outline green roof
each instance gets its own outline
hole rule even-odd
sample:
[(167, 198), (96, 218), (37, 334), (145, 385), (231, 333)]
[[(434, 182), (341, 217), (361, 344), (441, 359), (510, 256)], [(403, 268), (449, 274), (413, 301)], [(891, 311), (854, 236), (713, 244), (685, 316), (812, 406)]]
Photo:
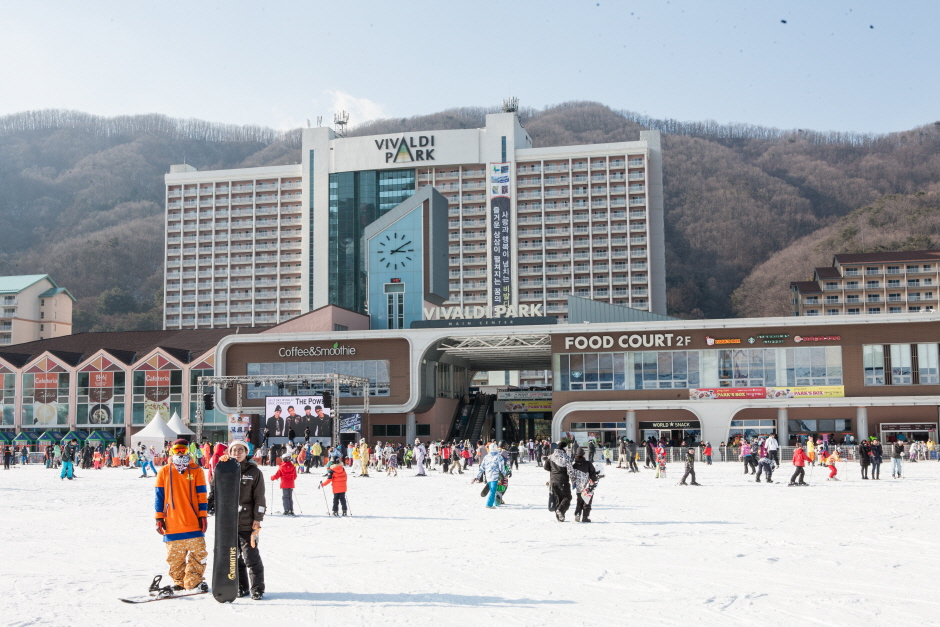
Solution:
[(67, 294), (74, 302), (76, 300), (74, 296), (65, 288), (61, 287), (54, 287), (44, 292), (39, 295), (40, 298), (50, 298), (58, 295), (63, 293)]
[(24, 275), (0, 277), (0, 293), (19, 293), (38, 282), (44, 279), (48, 279), (53, 286), (58, 287), (47, 274), (37, 274), (35, 275)]

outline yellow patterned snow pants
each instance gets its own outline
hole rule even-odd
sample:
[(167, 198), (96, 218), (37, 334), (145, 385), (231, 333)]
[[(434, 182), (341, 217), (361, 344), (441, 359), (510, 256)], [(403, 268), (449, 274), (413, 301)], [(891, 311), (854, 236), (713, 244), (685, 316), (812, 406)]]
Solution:
[(169, 566), (169, 574), (175, 584), (187, 589), (195, 589), (204, 579), (203, 575), (205, 571), (208, 553), (204, 537), (193, 538), (166, 542), (167, 556), (167, 562)]

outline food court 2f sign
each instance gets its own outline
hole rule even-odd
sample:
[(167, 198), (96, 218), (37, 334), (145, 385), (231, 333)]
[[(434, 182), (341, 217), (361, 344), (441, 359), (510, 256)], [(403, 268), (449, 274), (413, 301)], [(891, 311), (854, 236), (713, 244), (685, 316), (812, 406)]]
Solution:
[(603, 349), (616, 347), (637, 349), (644, 348), (669, 347), (688, 347), (691, 343), (691, 336), (685, 336), (673, 333), (643, 333), (639, 334), (624, 334), (619, 336), (607, 335), (571, 336), (565, 338), (565, 350)]

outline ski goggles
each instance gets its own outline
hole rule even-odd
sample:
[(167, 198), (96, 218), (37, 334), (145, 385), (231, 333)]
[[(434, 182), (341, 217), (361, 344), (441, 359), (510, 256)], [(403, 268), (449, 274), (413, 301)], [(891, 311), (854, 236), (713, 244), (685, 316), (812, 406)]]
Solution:
[(188, 454), (188, 447), (180, 444), (181, 445), (173, 445), (171, 448), (171, 453), (175, 455), (183, 455)]

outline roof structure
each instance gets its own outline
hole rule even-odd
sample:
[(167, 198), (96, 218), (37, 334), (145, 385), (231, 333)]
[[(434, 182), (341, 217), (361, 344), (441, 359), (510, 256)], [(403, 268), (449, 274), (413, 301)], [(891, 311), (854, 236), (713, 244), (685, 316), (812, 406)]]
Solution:
[(673, 317), (632, 308), (620, 305), (612, 304), (574, 296), (568, 296), (568, 320), (572, 323), (578, 323), (587, 322), (591, 323), (612, 322), (646, 322), (673, 321), (678, 319)]
[(155, 349), (160, 349), (183, 363), (187, 363), (213, 348), (223, 338), (229, 335), (255, 333), (262, 331), (263, 327), (239, 327), (231, 328), (197, 329), (154, 331), (102, 332), (80, 333), (13, 345), (0, 351), (0, 357), (15, 366), (20, 367), (43, 353), (48, 351), (63, 361), (73, 366), (103, 349), (124, 364), (131, 364)]
[(54, 281), (46, 274), (36, 274), (34, 275), (26, 275), (8, 276), (0, 277), (0, 294), (19, 293), (38, 282), (44, 279), (48, 279), (53, 286), (57, 287)]
[(39, 295), (40, 298), (50, 298), (58, 295), (64, 293), (67, 295), (74, 301), (76, 300), (74, 296), (65, 288), (61, 287), (54, 287), (44, 292)]
[(818, 267), (814, 269), (816, 274), (820, 279), (829, 279), (842, 278), (840, 271), (834, 267)]
[(817, 281), (795, 281), (790, 283), (791, 287), (796, 287), (801, 294), (812, 293), (820, 293), (822, 292)]
[(925, 261), (940, 262), (940, 251), (934, 250), (922, 250), (918, 251), (884, 252), (872, 253), (837, 254), (833, 256), (834, 261), (842, 265), (858, 263), (880, 263)]

